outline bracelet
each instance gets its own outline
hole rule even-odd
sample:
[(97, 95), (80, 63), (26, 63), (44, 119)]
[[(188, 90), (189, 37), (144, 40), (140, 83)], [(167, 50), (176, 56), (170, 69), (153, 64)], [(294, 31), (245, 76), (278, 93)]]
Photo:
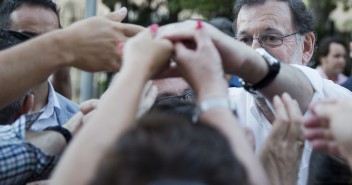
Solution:
[(213, 98), (211, 99), (210, 99), (203, 101), (198, 105), (192, 118), (193, 123), (195, 123), (197, 122), (200, 115), (207, 111), (211, 109), (220, 107), (227, 108), (236, 114), (236, 108), (235, 104), (230, 101), (229, 99), (225, 98)]
[(65, 139), (67, 144), (69, 143), (72, 137), (72, 135), (70, 131), (65, 128), (61, 126), (51, 126), (53, 127), (48, 127), (43, 130), (46, 131), (54, 131), (60, 133)]

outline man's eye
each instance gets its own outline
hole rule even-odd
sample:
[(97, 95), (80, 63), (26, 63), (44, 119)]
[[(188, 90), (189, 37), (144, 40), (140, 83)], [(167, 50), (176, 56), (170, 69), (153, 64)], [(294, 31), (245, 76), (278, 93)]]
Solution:
[(246, 43), (250, 43), (251, 42), (251, 38), (249, 37), (243, 37), (239, 39), (240, 41)]
[(280, 37), (276, 35), (263, 35), (262, 37), (262, 41), (266, 41), (275, 42), (280, 40)]

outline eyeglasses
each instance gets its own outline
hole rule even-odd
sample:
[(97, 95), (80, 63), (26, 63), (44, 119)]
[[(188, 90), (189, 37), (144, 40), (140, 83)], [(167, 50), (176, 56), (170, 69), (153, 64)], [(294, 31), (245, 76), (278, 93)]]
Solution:
[(0, 31), (1, 33), (6, 35), (7, 34), (12, 36), (16, 38), (21, 41), (25, 41), (32, 38), (33, 36), (28, 34), (12, 30), (8, 29), (0, 29)]
[(194, 91), (190, 90), (181, 95), (171, 96), (161, 97), (163, 98), (157, 99), (155, 103), (159, 103), (157, 104), (164, 103), (169, 103), (175, 101), (186, 101), (191, 102), (195, 100), (195, 96)]
[(299, 33), (297, 32), (294, 33), (286, 35), (282, 35), (277, 33), (267, 34), (260, 35), (259, 37), (245, 36), (238, 36), (234, 38), (250, 46), (252, 46), (253, 40), (258, 39), (258, 41), (262, 47), (272, 47), (272, 48), (280, 46), (283, 44), (283, 39), (290, 36), (297, 34)]

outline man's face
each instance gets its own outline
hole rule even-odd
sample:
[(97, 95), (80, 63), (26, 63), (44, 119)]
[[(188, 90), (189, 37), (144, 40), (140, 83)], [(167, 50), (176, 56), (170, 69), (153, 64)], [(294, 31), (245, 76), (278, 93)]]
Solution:
[(57, 15), (50, 9), (37, 6), (21, 5), (21, 6), (11, 13), (10, 17), (11, 19), (11, 29), (22, 32), (28, 32), (36, 34), (42, 34), (59, 28), (59, 21)]
[[(287, 3), (283, 2), (269, 0), (262, 5), (248, 6), (242, 7), (238, 15), (237, 24), (237, 37), (248, 36), (256, 38), (259, 36), (269, 34), (276, 34), (287, 35), (295, 33), (293, 26), (290, 8)], [(303, 52), (303, 42), (297, 42), (296, 35), (292, 35), (283, 39), (283, 45), (276, 47), (270, 47), (268, 46), (264, 48), (274, 55), (278, 59), (283, 63), (294, 64), (303, 64), (302, 58)], [(259, 42), (258, 39), (254, 39), (252, 45), (253, 48), (257, 48), (262, 47)]]
[(346, 50), (343, 45), (336, 43), (331, 43), (329, 47), (329, 52), (327, 56), (323, 57), (320, 58), (321, 63), (322, 67), (326, 74), (335, 75), (340, 73), (343, 71), (346, 64)]
[(153, 84), (157, 86), (158, 90), (158, 94), (157, 97), (160, 98), (166, 97), (169, 96), (176, 96), (180, 95), (184, 93), (188, 90), (190, 89), (190, 87), (186, 81), (182, 78), (164, 78), (166, 79), (155, 80), (154, 79)]

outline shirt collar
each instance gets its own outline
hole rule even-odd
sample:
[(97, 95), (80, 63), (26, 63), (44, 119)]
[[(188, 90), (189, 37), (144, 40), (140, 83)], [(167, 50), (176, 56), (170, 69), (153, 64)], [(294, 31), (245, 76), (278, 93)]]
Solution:
[(42, 108), (39, 112), (43, 112), (42, 113), (39, 118), (39, 120), (41, 119), (45, 119), (51, 117), (54, 113), (55, 111), (58, 114), (60, 112), (61, 108), (59, 103), (58, 98), (52, 85), (49, 81), (48, 84), (48, 101), (47, 105)]

